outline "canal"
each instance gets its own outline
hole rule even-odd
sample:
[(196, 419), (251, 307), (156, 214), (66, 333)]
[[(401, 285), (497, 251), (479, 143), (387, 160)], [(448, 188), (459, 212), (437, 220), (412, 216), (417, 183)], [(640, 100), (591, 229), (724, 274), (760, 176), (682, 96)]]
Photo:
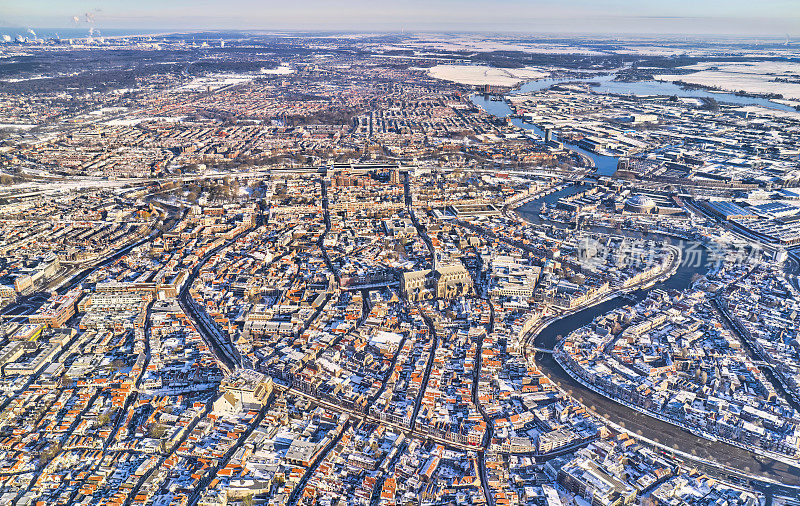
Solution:
[[(763, 98), (738, 96), (732, 93), (717, 92), (700, 89), (685, 89), (671, 82), (651, 81), (629, 82), (615, 81), (616, 74), (582, 78), (543, 79), (526, 83), (510, 95), (530, 94), (545, 90), (555, 85), (567, 83), (592, 83), (592, 92), (631, 96), (674, 96), (686, 98), (713, 99), (722, 103), (743, 106), (753, 105), (773, 109), (791, 112), (797, 112), (795, 108)], [(598, 154), (584, 149), (576, 145), (562, 141), (566, 148), (592, 160), (596, 168), (596, 175), (612, 176), (617, 169), (618, 157)], [(473, 104), (497, 118), (506, 118), (514, 113), (506, 101), (483, 95), (476, 94), (470, 97)], [(520, 128), (531, 131), (543, 139), (545, 133), (539, 126), (525, 122), (519, 118), (510, 118), (511, 123)]]
[(562, 188), (556, 189), (548, 194), (529, 201), (516, 209), (515, 212), (529, 222), (538, 225), (542, 224), (543, 222), (539, 215), (542, 209), (542, 205), (550, 207), (555, 206), (558, 200), (564, 197), (568, 197), (587, 190), (588, 188), (580, 184), (566, 183)]
[[(574, 144), (563, 142), (564, 146), (570, 150), (590, 159), (596, 168), (597, 175), (613, 175), (616, 170), (619, 157), (600, 155), (586, 150)], [(493, 100), (489, 97), (480, 95), (473, 95), (471, 98), (472, 103), (483, 110), (492, 115), (499, 118), (504, 118), (510, 116), (513, 112), (508, 104), (502, 100)], [(518, 118), (511, 118), (510, 122), (520, 128), (527, 130), (532, 131), (543, 139), (544, 137), (544, 131), (536, 125), (525, 122)]]
[[(721, 464), (751, 475), (764, 477), (789, 486), (800, 486), (800, 469), (728, 444), (699, 437), (674, 425), (643, 414), (596, 393), (573, 379), (554, 359), (551, 353), (535, 353), (534, 360), (543, 373), (578, 400), (598, 414), (636, 434), (691, 455), (700, 461), (699, 467), (710, 471), (716, 468), (704, 466), (703, 462)], [(631, 293), (632, 300), (621, 297), (612, 298), (551, 323), (539, 331), (530, 345), (544, 349), (552, 349), (560, 337), (590, 323), (597, 317), (618, 308), (644, 299), (651, 289), (680, 290), (688, 288), (694, 278), (708, 271), (708, 250), (678, 239), (669, 239), (682, 250), (682, 260), (676, 272), (667, 279), (647, 288)], [(600, 83), (592, 88), (596, 92), (626, 95), (658, 95), (701, 98), (713, 98), (720, 102), (741, 105), (757, 105), (777, 109), (786, 107), (767, 100), (699, 90), (685, 90), (675, 84), (652, 81), (636, 83), (615, 82), (611, 75), (586, 79), (582, 81)], [(542, 204), (553, 205), (559, 198), (572, 195), (584, 189), (578, 185), (569, 185), (538, 199), (531, 200), (515, 210), (522, 218), (532, 223), (540, 224), (539, 214)], [(598, 155), (571, 144), (564, 144), (570, 149), (591, 159), (598, 175), (613, 175), (617, 166), (617, 157)], [(513, 113), (505, 101), (474, 94), (471, 99), (476, 106), (499, 118), (505, 118)], [(559, 83), (581, 81), (573, 79), (549, 79), (526, 83), (516, 93), (534, 93)], [(791, 496), (798, 494), (796, 489), (757, 483), (756, 487), (767, 495), (769, 505), (774, 493)], [(537, 126), (512, 117), (512, 123), (543, 138), (544, 132)], [(611, 232), (635, 237), (642, 235), (637, 232), (624, 230)], [(737, 480), (735, 476), (716, 470), (715, 474)]]
[(599, 93), (630, 96), (675, 96), (683, 98), (713, 99), (721, 103), (742, 106), (752, 105), (789, 112), (797, 112), (793, 107), (766, 99), (758, 97), (740, 96), (733, 93), (711, 91), (698, 88), (685, 88), (672, 82), (651, 80), (631, 82), (621, 81), (615, 81), (616, 74), (609, 74), (600, 76), (581, 78), (574, 78), (544, 79), (527, 82), (511, 93), (512, 95), (534, 93), (548, 88), (554, 85), (568, 83), (580, 83), (591, 84), (592, 91)]
[[(761, 476), (789, 485), (800, 486), (800, 470), (783, 463), (719, 441), (712, 441), (697, 436), (674, 425), (648, 416), (596, 393), (575, 380), (563, 369), (549, 353), (535, 353), (534, 361), (544, 374), (582, 403), (598, 414), (632, 432), (691, 455), (696, 458), (721, 464), (755, 476)], [(649, 288), (632, 292), (632, 300), (621, 297), (612, 298), (551, 323), (539, 331), (530, 345), (541, 349), (552, 349), (560, 338), (579, 328), (589, 324), (597, 317), (623, 306), (643, 300), (652, 289), (681, 290), (688, 288), (695, 277), (707, 272), (709, 260), (707, 250), (678, 239), (671, 239), (671, 243), (682, 249), (682, 260), (675, 274)], [(778, 492), (773, 488), (758, 486), (762, 491), (769, 493)], [(639, 233), (622, 231), (623, 234), (636, 237)], [(782, 493), (795, 494), (797, 490), (785, 489)], [(520, 209), (520, 213), (524, 218), (527, 204)]]

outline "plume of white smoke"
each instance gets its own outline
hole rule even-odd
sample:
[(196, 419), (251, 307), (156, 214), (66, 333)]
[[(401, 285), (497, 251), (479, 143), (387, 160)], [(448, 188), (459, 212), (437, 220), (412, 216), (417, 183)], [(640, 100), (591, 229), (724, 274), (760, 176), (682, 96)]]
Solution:
[(4, 42), (10, 42), (12, 41), (12, 37), (10, 35), (6, 34), (5, 33), (2, 37)]
[(33, 29), (29, 28), (28, 31), (35, 39), (37, 36), (36, 32)]
[[(100, 32), (94, 28), (95, 21), (95, 17), (94, 13), (87, 11), (81, 16), (76, 15), (72, 17), (72, 22), (76, 25), (80, 24), (82, 20), (89, 25), (88, 35), (90, 39), (94, 36), (100, 36)], [(100, 9), (96, 9), (96, 11), (100, 12)]]

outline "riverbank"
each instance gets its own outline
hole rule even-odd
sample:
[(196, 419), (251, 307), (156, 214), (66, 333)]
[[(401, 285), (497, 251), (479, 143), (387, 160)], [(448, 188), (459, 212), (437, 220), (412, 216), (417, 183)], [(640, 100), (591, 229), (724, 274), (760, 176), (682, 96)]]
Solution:
[[(761, 491), (770, 494), (774, 488), (786, 487), (781, 493), (796, 495), (800, 486), (800, 468), (720, 441), (703, 438), (675, 425), (640, 412), (594, 391), (572, 377), (551, 353), (536, 352), (536, 348), (554, 350), (558, 338), (590, 323), (596, 317), (631, 303), (615, 291), (596, 298), (567, 313), (537, 321), (520, 342), (525, 358), (546, 376), (558, 389), (574, 398), (614, 428), (619, 428), (644, 444), (674, 453), (680, 453), (686, 461), (726, 479), (759, 481)], [(697, 263), (679, 262), (656, 280), (654, 288), (683, 290), (688, 287), (706, 264), (708, 250), (703, 246)], [(644, 298), (647, 292), (641, 288), (653, 283), (651, 279), (625, 291), (637, 300)], [(685, 248), (686, 242), (678, 242), (674, 238), (686, 239), (683, 235), (655, 233), (655, 235)], [(519, 210), (520, 206), (511, 210), (518, 219), (529, 221)]]
[[(762, 96), (740, 96), (735, 93), (722, 90), (688, 89), (674, 82), (673, 76), (657, 76), (654, 80), (636, 81), (616, 81), (617, 74), (613, 72), (608, 74), (583, 78), (553, 79), (543, 79), (523, 84), (511, 94), (518, 95), (533, 93), (547, 89), (555, 85), (570, 83), (575, 84), (591, 85), (591, 92), (623, 96), (637, 96), (641, 97), (654, 96), (706, 99), (713, 99), (720, 103), (736, 106), (755, 106), (787, 112), (797, 113), (794, 107), (774, 101)], [(696, 84), (685, 80), (692, 73), (676, 77), (690, 84)]]
[[(800, 493), (800, 481), (796, 484), (790, 485), (773, 478), (754, 475), (715, 461), (699, 457), (695, 449), (692, 454), (680, 450), (677, 444), (668, 445), (661, 442), (657, 439), (651, 439), (638, 430), (634, 432), (623, 425), (620, 425), (609, 419), (607, 415), (602, 415), (596, 411), (593, 406), (586, 406), (592, 413), (617, 432), (626, 434), (640, 442), (655, 449), (669, 453), (673, 459), (677, 456), (682, 462), (683, 467), (687, 467), (687, 460), (691, 462), (690, 468), (700, 466), (705, 468), (709, 467), (716, 471), (724, 474), (729, 480), (731, 477), (761, 481), (769, 485), (784, 488), (783, 493)], [(652, 417), (652, 415), (634, 407), (623, 401), (617, 401), (630, 409), (641, 412), (645, 416)], [(604, 397), (604, 395), (584, 382), (577, 379), (583, 386)], [(567, 395), (572, 395), (572, 390), (562, 391), (559, 384), (559, 391)], [(558, 357), (553, 358), (563, 367)], [(792, 463), (791, 468), (798, 467)]]
[(582, 371), (570, 364), (566, 359), (560, 342), (553, 351), (553, 358), (572, 378), (596, 393), (636, 411), (687, 431), (698, 437), (702, 437), (714, 441), (720, 441), (728, 444), (782, 463), (800, 470), (800, 461), (791, 458), (786, 455), (776, 453), (760, 448), (751, 447), (734, 440), (699, 430), (681, 423), (677, 420), (643, 408), (602, 390), (591, 383), (582, 375)]
[[(525, 358), (530, 361), (527, 354), (528, 350), (539, 347), (534, 342), (540, 331), (550, 325), (605, 303), (619, 299), (627, 301), (623, 305), (630, 302), (625, 296), (646, 288), (675, 274), (679, 266), (682, 255), (678, 249), (672, 256), (669, 264), (657, 273), (626, 288), (622, 288), (612, 291), (605, 291), (600, 293), (594, 298), (574, 309), (549, 319), (539, 320), (533, 328), (529, 329), (521, 339), (521, 344)], [(557, 343), (548, 349), (555, 349)], [(534, 360), (533, 365), (536, 365)]]
[[(514, 126), (523, 130), (532, 131), (538, 136), (544, 139), (544, 131), (536, 125), (527, 123), (515, 116), (515, 112), (511, 108), (505, 98), (499, 101), (493, 100), (477, 93), (469, 97), (471, 102), (477, 107), (491, 115), (498, 118), (507, 118)], [(618, 157), (599, 155), (586, 150), (576, 145), (568, 143), (562, 143), (564, 148), (582, 158), (591, 161), (591, 166), (595, 168), (598, 175), (610, 176), (617, 170)]]
[[(800, 470), (796, 467), (720, 441), (715, 441), (698, 436), (684, 429), (640, 412), (594, 391), (570, 376), (550, 353), (535, 353), (531, 355), (529, 351), (525, 354), (532, 358), (535, 365), (560, 391), (576, 400), (612, 428), (619, 429), (646, 446), (656, 447), (672, 453), (679, 453), (694, 466), (706, 468), (722, 479), (744, 479), (775, 487), (785, 487), (782, 493), (795, 496), (800, 490)], [(547, 322), (542, 322), (543, 332), (550, 326)], [(762, 491), (767, 487), (759, 486)], [(592, 311), (591, 307), (583, 311)]]

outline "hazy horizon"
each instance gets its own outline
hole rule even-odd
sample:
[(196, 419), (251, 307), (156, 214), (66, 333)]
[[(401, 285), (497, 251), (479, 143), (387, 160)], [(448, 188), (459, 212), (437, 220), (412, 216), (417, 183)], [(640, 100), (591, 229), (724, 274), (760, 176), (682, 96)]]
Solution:
[(92, 31), (83, 27), (51, 27), (31, 25), (24, 26), (0, 25), (0, 35), (19, 36), (31, 38), (34, 32), (39, 39), (59, 38), (63, 39), (136, 37), (147, 36), (171, 36), (207, 34), (209, 39), (236, 37), (241, 35), (266, 36), (301, 36), (318, 37), (353, 36), (388, 36), (395, 35), (440, 37), (449, 35), (460, 36), (497, 37), (511, 41), (516, 39), (545, 42), (556, 39), (571, 39), (602, 43), (614, 40), (637, 41), (654, 43), (658, 42), (673, 43), (684, 42), (785, 44), (789, 40), (794, 46), (800, 38), (789, 33), (778, 33), (770, 35), (756, 34), (698, 33), (588, 32), (547, 31), (526, 32), (511, 30), (405, 30), (378, 29), (368, 30), (321, 28), (316, 29), (286, 28), (279, 29), (257, 28), (210, 28), (140, 27), (136, 28), (104, 27), (92, 27)]
[(515, 33), (543, 33), (625, 35), (702, 35), (783, 37), (800, 33), (800, 6), (797, 1), (771, 0), (760, 2), (737, 0), (676, 1), (667, 5), (653, 0), (609, 0), (602, 2), (578, 0), (558, 4), (543, 1), (504, 0), (488, 3), (471, 0), (415, 0), (374, 3), (364, 0), (331, 1), (327, 0), (309, 0), (290, 5), (276, 1), (232, 0), (225, 2), (176, 0), (167, 4), (153, 0), (145, 0), (132, 4), (115, 1), (103, 2), (87, 9), (87, 3), (74, 0), (31, 0), (7, 6), (0, 20), (0, 25), (7, 27), (42, 27), (50, 29), (79, 29), (156, 31), (218, 30), (267, 31), (349, 31), (412, 32), (441, 31)]

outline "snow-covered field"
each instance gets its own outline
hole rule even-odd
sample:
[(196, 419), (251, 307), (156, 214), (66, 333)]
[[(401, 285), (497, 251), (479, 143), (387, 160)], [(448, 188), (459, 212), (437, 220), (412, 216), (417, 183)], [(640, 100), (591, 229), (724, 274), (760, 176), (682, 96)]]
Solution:
[(263, 74), (280, 75), (288, 75), (294, 72), (293, 68), (285, 64), (281, 64), (280, 66), (271, 69), (263, 68), (259, 71)]
[(435, 78), (470, 85), (487, 85), (511, 87), (523, 82), (548, 77), (549, 73), (537, 68), (528, 67), (513, 69), (473, 65), (437, 65), (429, 69), (428, 74)]
[(29, 124), (7, 123), (0, 123), (0, 129), (7, 129), (24, 130), (28, 130), (36, 127), (36, 124)]
[[(689, 66), (684, 68), (698, 70), (694, 73), (683, 75), (656, 75), (655, 79), (665, 81), (680, 80), (689, 83), (719, 88), (726, 91), (744, 91), (750, 93), (764, 94), (771, 93), (783, 94), (784, 99), (793, 100), (800, 100), (800, 64), (787, 62), (706, 62)], [(793, 82), (775, 82), (777, 78), (787, 79)]]
[[(800, 118), (800, 112), (780, 110), (758, 106), (745, 106), (737, 109), (740, 111), (745, 112), (751, 112), (760, 115), (768, 115), (777, 118), (784, 118), (796, 121)], [(795, 102), (787, 104), (793, 106), (799, 102)]]
[(383, 45), (381, 49), (405, 49), (451, 51), (485, 52), (496, 51), (516, 51), (540, 54), (564, 54), (601, 55), (607, 53), (583, 47), (579, 44), (559, 44), (553, 43), (520, 41), (520, 42), (492, 39), (480, 36), (460, 35), (441, 35), (432, 34), (415, 37), (411, 40), (398, 44)]
[(216, 90), (223, 87), (248, 82), (253, 80), (253, 76), (249, 75), (226, 74), (224, 75), (201, 77), (195, 78), (190, 82), (182, 86), (173, 89), (172, 92), (196, 92), (210, 90)]

